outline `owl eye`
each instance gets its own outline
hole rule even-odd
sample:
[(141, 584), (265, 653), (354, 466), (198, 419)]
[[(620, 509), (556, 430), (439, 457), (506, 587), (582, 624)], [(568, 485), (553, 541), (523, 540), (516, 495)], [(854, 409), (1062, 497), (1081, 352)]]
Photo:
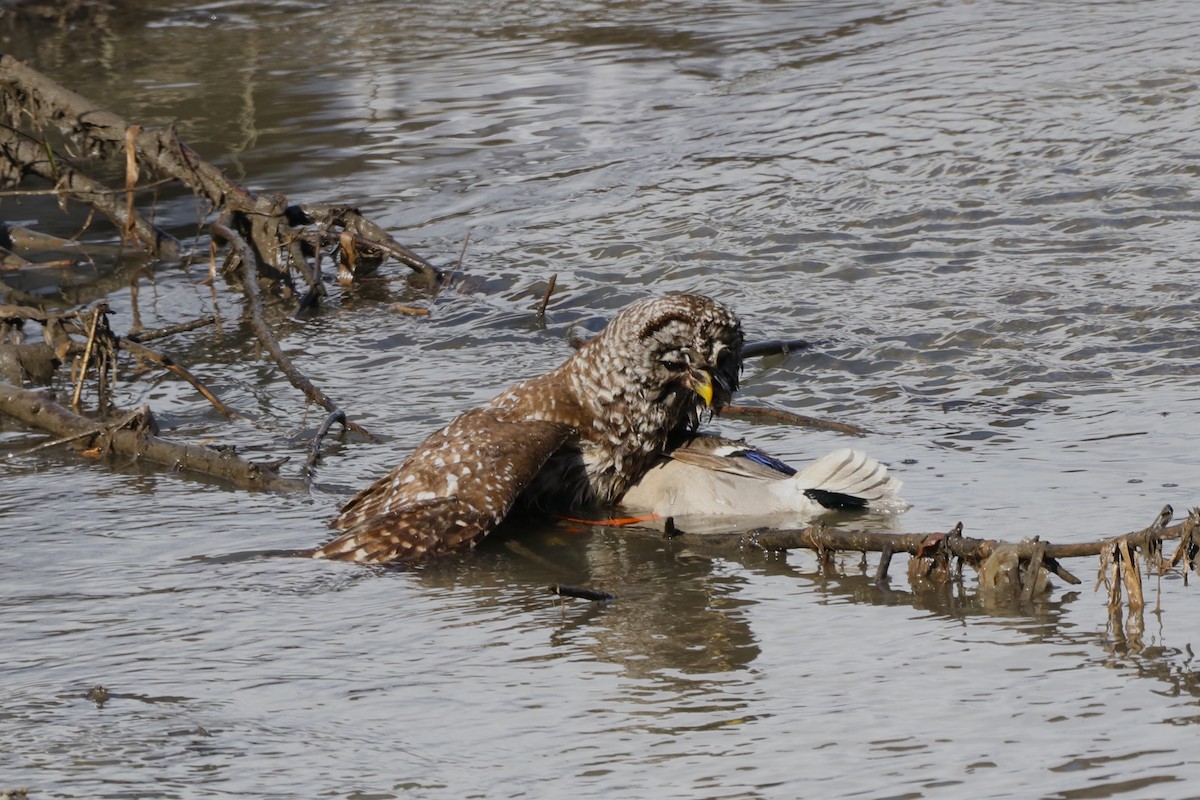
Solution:
[(660, 362), (666, 369), (672, 372), (684, 372), (688, 367), (686, 359), (682, 360), (676, 359), (662, 359)]
[(668, 370), (674, 373), (686, 371), (689, 368), (691, 360), (690, 356), (687, 352), (673, 351), (666, 354), (660, 359), (660, 363)]

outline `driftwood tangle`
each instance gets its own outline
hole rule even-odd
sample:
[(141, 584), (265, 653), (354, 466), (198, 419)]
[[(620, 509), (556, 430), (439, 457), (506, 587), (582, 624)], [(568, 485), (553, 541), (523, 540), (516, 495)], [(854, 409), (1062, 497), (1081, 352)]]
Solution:
[[(309, 474), (317, 459), (321, 440), (335, 422), (369, 437), (286, 356), (269, 324), (265, 304), (297, 303), (297, 314), (318, 304), (325, 293), (324, 256), (336, 263), (336, 280), (348, 284), (374, 272), (388, 257), (407, 267), (417, 284), (436, 292), (445, 274), (349, 206), (293, 203), (281, 195), (258, 195), (233, 181), (178, 139), (171, 128), (148, 129), (133, 125), (8, 56), (0, 55), (0, 130), (0, 184), (16, 186), (29, 176), (50, 183), (60, 200), (73, 199), (108, 217), (127, 240), (162, 262), (189, 260), (188, 246), (159, 228), (138, 209), (137, 195), (145, 189), (175, 182), (206, 202), (213, 254), (224, 248), (223, 276), (242, 292), (251, 329), (283, 373), (311, 401), (328, 410), (303, 472)], [(92, 419), (80, 409), (86, 375), (95, 375), (99, 409), (110, 406), (109, 390), (120, 351), (154, 364), (188, 381), (225, 417), (238, 416), (188, 370), (145, 342), (213, 323), (212, 317), (185, 322), (160, 332), (135, 330), (121, 337), (110, 330), (105, 304), (59, 313), (45, 310), (42, 301), (0, 283), (0, 382), (0, 413), (56, 437), (34, 449), (71, 444), (94, 456), (111, 453), (213, 476), (243, 487), (285, 491), (305, 489), (307, 481), (281, 478), (277, 464), (251, 463), (228, 449), (179, 444), (158, 436), (149, 408)], [(1169, 506), (1145, 529), (1093, 543), (1058, 545), (1035, 538), (1015, 543), (963, 536), (961, 523), (947, 533), (889, 534), (812, 525), (805, 528), (688, 537), (711, 546), (768, 550), (811, 549), (828, 565), (834, 552), (880, 552), (876, 580), (884, 583), (894, 553), (908, 553), (910, 581), (953, 581), (967, 563), (981, 572), (981, 586), (1026, 604), (1045, 587), (1048, 572), (1074, 585), (1081, 582), (1062, 565), (1063, 558), (1099, 558), (1099, 585), (1106, 585), (1111, 609), (1118, 607), (1123, 594), (1132, 610), (1144, 604), (1140, 572), (1193, 571), (1200, 553), (1200, 509), (1192, 509), (1186, 520), (1172, 526)], [(733, 406), (727, 412), (754, 420), (818, 426), (860, 436), (863, 429), (773, 409)], [(72, 410), (49, 394), (20, 387), (23, 382), (50, 383), (59, 363), (74, 362)], [(118, 159), (124, 166), (125, 185), (112, 187), (95, 180), (75, 161)], [(0, 227), (0, 273), (25, 268), (29, 263), (14, 251), (15, 232)], [(746, 357), (786, 354), (810, 345), (800, 340), (748, 344)], [(561, 596), (609, 600), (610, 594), (555, 584), (549, 590)], [(41, 325), (44, 342), (24, 342), (18, 334), (26, 323)], [(543, 316), (555, 284), (552, 277), (536, 313)], [(1163, 542), (1180, 540), (1171, 559), (1164, 556)], [(667, 520), (668, 536), (687, 536)], [(572, 332), (576, 346), (585, 338)]]
[[(307, 283), (303, 303), (312, 304), (324, 291), (320, 268), (321, 254), (330, 249), (337, 254), (340, 276), (352, 280), (375, 270), (384, 258), (391, 257), (408, 267), (421, 282), (435, 287), (442, 273), (349, 206), (292, 204), (282, 195), (256, 195), (198, 156), (168, 128), (153, 130), (133, 125), (8, 56), (0, 54), (0, 111), (7, 126), (0, 126), (0, 183), (15, 185), (28, 175), (48, 180), (63, 197), (82, 201), (106, 216), (135, 243), (156, 258), (169, 261), (183, 257), (180, 243), (138, 213), (134, 200), (142, 174), (175, 181), (209, 204), (209, 211), (221, 218), (210, 227), (214, 241), (231, 245), (224, 274), (242, 283), (255, 334), (289, 380), (312, 402), (332, 413), (340, 407), (301, 373), (283, 352), (270, 328), (263, 323), (259, 284), (285, 298), (296, 295), (299, 282)], [(126, 185), (114, 190), (89, 177), (59, 151), (68, 148), (92, 158), (124, 158)], [(23, 122), (31, 122), (35, 131), (56, 128), (63, 140), (62, 146), (18, 129)], [(27, 302), (31, 299), (0, 286), (9, 302)], [(344, 425), (369, 439), (370, 434), (349, 420)]]

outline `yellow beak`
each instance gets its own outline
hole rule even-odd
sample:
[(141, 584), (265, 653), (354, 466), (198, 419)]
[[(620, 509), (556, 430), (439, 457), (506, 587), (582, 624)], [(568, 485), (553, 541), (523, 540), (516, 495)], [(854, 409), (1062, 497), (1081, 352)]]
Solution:
[(711, 407), (714, 397), (712, 380), (710, 374), (706, 369), (693, 373), (693, 383), (692, 388), (701, 398), (704, 402), (706, 408)]

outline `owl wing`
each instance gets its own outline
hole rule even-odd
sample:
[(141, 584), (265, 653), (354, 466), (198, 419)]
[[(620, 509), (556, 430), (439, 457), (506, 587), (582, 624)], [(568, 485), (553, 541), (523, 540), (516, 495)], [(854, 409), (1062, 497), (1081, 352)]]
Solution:
[(576, 431), (572, 426), (561, 423), (527, 419), (511, 420), (491, 406), (468, 412), (427, 439), (407, 461), (350, 500), (332, 524), (343, 532), (336, 539), (310, 553), (311, 557), (375, 563), (417, 561), (438, 554), (471, 548), (506, 517), (517, 498), (550, 458)]

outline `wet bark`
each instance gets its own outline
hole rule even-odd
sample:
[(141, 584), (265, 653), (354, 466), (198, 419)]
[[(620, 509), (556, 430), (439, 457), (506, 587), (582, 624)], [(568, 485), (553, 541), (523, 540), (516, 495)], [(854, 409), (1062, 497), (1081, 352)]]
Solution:
[(252, 462), (240, 457), (230, 448), (214, 448), (174, 442), (159, 436), (148, 407), (144, 407), (113, 422), (101, 422), (77, 414), (56, 401), (51, 393), (26, 390), (0, 382), (0, 413), (14, 418), (31, 427), (48, 432), (57, 438), (53, 444), (72, 444), (95, 456), (114, 454), (218, 479), (240, 488), (276, 491), (303, 491), (306, 487), (305, 481), (280, 477), (277, 464)]

